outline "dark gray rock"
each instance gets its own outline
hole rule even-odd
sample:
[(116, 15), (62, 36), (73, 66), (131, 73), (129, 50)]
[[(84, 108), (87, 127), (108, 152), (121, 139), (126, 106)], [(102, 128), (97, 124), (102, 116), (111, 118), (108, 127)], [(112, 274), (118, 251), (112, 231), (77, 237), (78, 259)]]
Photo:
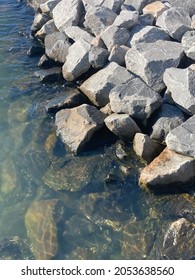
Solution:
[(62, 72), (61, 67), (54, 67), (54, 68), (42, 70), (38, 70), (34, 72), (36, 77), (37, 77), (41, 80), (40, 81), (44, 83), (49, 82), (54, 82), (60, 80), (62, 77)]
[(55, 25), (53, 19), (50, 20), (43, 25), (41, 29), (36, 32), (35, 37), (40, 40), (44, 41), (44, 40), (46, 36), (46, 35), (54, 33), (58, 31), (58, 30)]
[(113, 112), (118, 113), (125, 113), (137, 119), (142, 119), (149, 118), (153, 111), (157, 109), (162, 103), (162, 99), (160, 95), (154, 91), (149, 88), (142, 80), (138, 78), (134, 78), (124, 84), (118, 86), (113, 88), (109, 95), (111, 108)]
[(185, 69), (170, 68), (166, 70), (164, 74), (163, 79), (167, 87), (167, 88), (171, 93), (172, 98), (176, 104), (178, 104), (182, 110), (191, 115), (195, 113), (195, 82), (194, 84), (195, 78), (195, 64), (192, 64), (191, 66)]
[(174, 39), (178, 41), (181, 41), (181, 39), (185, 32), (191, 30), (191, 20), (189, 14), (189, 13), (182, 9), (176, 8), (171, 8), (165, 11), (157, 18), (156, 25), (160, 27), (166, 32)]
[(137, 24), (139, 15), (137, 11), (123, 10), (122, 10), (119, 15), (118, 15), (113, 23), (113, 25), (123, 28), (122, 27), (129, 29), (133, 27), (133, 26)]
[(195, 115), (194, 115), (185, 122), (171, 131), (170, 132), (167, 136), (166, 139), (166, 143), (169, 149), (177, 152), (181, 154), (190, 156), (195, 158)]
[(134, 73), (142, 78), (149, 87), (156, 91), (161, 91), (165, 86), (163, 82), (163, 74), (166, 69), (172, 67), (176, 67), (178, 66), (183, 55), (183, 48), (180, 44), (176, 42), (166, 41), (159, 40), (159, 41), (153, 43), (143, 44), (139, 44), (134, 46), (127, 52), (125, 57), (126, 65), (127, 69)]
[(44, 3), (40, 5), (40, 10), (41, 8), (42, 13), (47, 14), (51, 14), (54, 8), (61, 0), (49, 0)]
[(85, 30), (81, 28), (78, 26), (70, 26), (68, 27), (64, 30), (64, 31), (67, 36), (73, 40), (76, 41), (80, 39), (82, 39), (89, 43), (91, 43), (91, 42), (94, 38), (94, 36), (93, 36)]
[(170, 131), (183, 123), (186, 119), (182, 111), (178, 108), (176, 106), (164, 103), (151, 117), (148, 122), (148, 128), (150, 137), (158, 142), (163, 143), (164, 143), (166, 137)]
[(190, 58), (194, 60), (195, 60), (195, 31), (188, 31), (183, 35), (181, 43), (185, 50), (185, 54)]
[(71, 151), (77, 154), (78, 153), (85, 148), (86, 144), (89, 143), (90, 139), (96, 131), (103, 127), (105, 115), (93, 106), (87, 105), (85, 104), (78, 107), (71, 109), (65, 109), (61, 110), (56, 114), (56, 118), (55, 123), (57, 127), (57, 135), (61, 137), (62, 141), (70, 147)]
[(114, 45), (110, 52), (110, 54), (108, 58), (109, 61), (112, 62), (116, 62), (118, 64), (122, 66), (125, 66), (125, 58), (126, 52), (130, 49), (126, 46), (124, 45), (118, 46), (120, 45)]
[(48, 69), (56, 66), (56, 63), (58, 67), (60, 63), (59, 64), (54, 61), (48, 57), (48, 56), (44, 54), (45, 55), (42, 55), (38, 63), (38, 66), (45, 69)]
[(119, 11), (121, 6), (124, 1), (125, 0), (83, 0), (84, 5), (86, 10), (88, 10), (90, 6), (103, 6), (115, 12), (116, 14)]
[(186, 1), (180, 0), (169, 0), (168, 2), (174, 7), (180, 8), (188, 12), (190, 15), (191, 17), (194, 13), (195, 15), (195, 9), (194, 0), (184, 0)]
[(109, 51), (103, 48), (92, 46), (89, 53), (89, 62), (92, 66), (94, 68), (98, 69), (102, 68), (108, 63)]
[(44, 24), (51, 19), (48, 15), (43, 14), (39, 13), (36, 13), (34, 19), (33, 23), (31, 27), (31, 31), (34, 33), (35, 33), (40, 29), (41, 29)]
[(35, 45), (31, 46), (27, 52), (27, 55), (31, 57), (39, 55), (43, 55), (45, 51), (44, 47), (40, 45)]

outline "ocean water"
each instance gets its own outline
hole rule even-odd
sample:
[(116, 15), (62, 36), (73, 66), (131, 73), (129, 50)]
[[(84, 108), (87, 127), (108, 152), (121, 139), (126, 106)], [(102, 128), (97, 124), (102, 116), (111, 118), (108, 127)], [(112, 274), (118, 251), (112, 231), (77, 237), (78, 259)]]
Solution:
[[(78, 156), (73, 156), (55, 135), (54, 115), (46, 113), (44, 105), (54, 94), (70, 90), (65, 83), (41, 84), (34, 75), (39, 58), (35, 57), (31, 58), (26, 55), (30, 46), (35, 43), (30, 34), (30, 28), (33, 18), (33, 10), (26, 5), (25, 1), (5, 0), (0, 0), (0, 159), (0, 259), (42, 259), (52, 255), (52, 259), (162, 259), (161, 252), (164, 234), (171, 223), (183, 215), (182, 209), (194, 204), (194, 196), (189, 194), (181, 195), (155, 195), (142, 191), (137, 183), (140, 170), (143, 166), (130, 147), (127, 148), (127, 157), (121, 161), (116, 155), (117, 143), (103, 144)], [(101, 142), (103, 137), (99, 134), (97, 142)]]

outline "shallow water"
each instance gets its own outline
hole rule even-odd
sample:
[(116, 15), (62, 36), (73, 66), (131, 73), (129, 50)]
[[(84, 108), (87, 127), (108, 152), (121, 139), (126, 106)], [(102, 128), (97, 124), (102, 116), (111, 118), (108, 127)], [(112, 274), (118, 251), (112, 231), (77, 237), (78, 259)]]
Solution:
[[(67, 90), (65, 84), (53, 84), (45, 85), (38, 82), (33, 73), (37, 68), (38, 58), (29, 58), (26, 54), (29, 47), (33, 44), (33, 40), (30, 36), (30, 28), (33, 18), (33, 12), (31, 8), (27, 7), (24, 1), (17, 2), (13, 0), (1, 0), (0, 13), (0, 154), (1, 158), (0, 167), (0, 259), (29, 259), (40, 258), (44, 255), (42, 245), (45, 226), (51, 223), (53, 232), (57, 231), (57, 236), (51, 246), (55, 252), (53, 259), (138, 259), (161, 258), (159, 253), (162, 243), (159, 238), (163, 225), (167, 226), (172, 221), (183, 215), (181, 209), (177, 209), (178, 201), (184, 201), (185, 197), (179, 195), (165, 196), (156, 196), (142, 191), (137, 184), (140, 168), (143, 167), (130, 148), (126, 160), (120, 160), (116, 155), (116, 144), (103, 146), (76, 157), (69, 153), (59, 139), (55, 138), (54, 116), (46, 113), (44, 109), (44, 104), (54, 93)], [(43, 208), (42, 200), (47, 200), (48, 207)], [(194, 201), (194, 196), (190, 195), (188, 201)], [(182, 203), (182, 207), (186, 207), (186, 203)], [(40, 229), (37, 222), (41, 224)], [(41, 239), (42, 243), (37, 243)]]

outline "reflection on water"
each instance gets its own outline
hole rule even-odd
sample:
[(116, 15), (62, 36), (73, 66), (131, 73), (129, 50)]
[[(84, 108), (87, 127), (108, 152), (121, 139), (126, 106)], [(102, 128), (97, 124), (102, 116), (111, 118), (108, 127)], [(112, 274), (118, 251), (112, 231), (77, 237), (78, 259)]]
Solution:
[(194, 196), (156, 196), (141, 191), (137, 185), (137, 181), (139, 170), (142, 166), (130, 148), (127, 158), (120, 160), (116, 155), (116, 149), (117, 143), (88, 152), (76, 157), (67, 151), (55, 134), (54, 116), (46, 113), (44, 109), (44, 104), (54, 93), (66, 90), (64, 85), (56, 84), (45, 85), (38, 83), (32, 72), (37, 69), (38, 58), (30, 58), (25, 54), (33, 41), (28, 34), (33, 17), (32, 10), (22, 2), (18, 3), (13, 0), (1, 0), (0, 27), (0, 153), (1, 157), (0, 168), (0, 259), (24, 259), (43, 258), (66, 259), (128, 259), (161, 258), (158, 253), (163, 242), (155, 243), (163, 225), (167, 225), (179, 217), (189, 218), (191, 222), (195, 222)]

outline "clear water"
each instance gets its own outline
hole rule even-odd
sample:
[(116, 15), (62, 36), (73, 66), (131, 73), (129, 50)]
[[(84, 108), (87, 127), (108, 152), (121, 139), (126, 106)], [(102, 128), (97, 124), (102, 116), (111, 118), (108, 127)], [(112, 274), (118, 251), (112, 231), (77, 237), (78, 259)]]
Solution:
[[(28, 259), (41, 258), (43, 252), (42, 245), (47, 237), (43, 238), (45, 228), (50, 222), (53, 232), (57, 231), (57, 239), (54, 246), (59, 246), (53, 259), (139, 259), (160, 258), (160, 253), (162, 243), (157, 236), (163, 237), (162, 228), (165, 224), (165, 231), (170, 222), (176, 219), (182, 211), (178, 210), (178, 202), (187, 201), (184, 196), (177, 195), (167, 196), (156, 196), (142, 191), (137, 184), (139, 172), (139, 168), (143, 166), (135, 156), (130, 147), (126, 160), (119, 160), (116, 155), (116, 144), (104, 146), (76, 157), (70, 154), (55, 135), (54, 116), (46, 113), (44, 109), (44, 104), (54, 93), (66, 90), (66, 86), (62, 84), (55, 84), (45, 85), (38, 82), (33, 73), (37, 68), (38, 58), (29, 58), (26, 54), (29, 47), (33, 44), (33, 40), (30, 36), (30, 28), (33, 18), (33, 12), (31, 8), (27, 7), (24, 1), (17, 2), (13, 0), (0, 0), (0, 155), (1, 159), (0, 164), (0, 259)], [(46, 199), (48, 207), (35, 207), (35, 202), (40, 203)], [(54, 201), (58, 202), (52, 214), (49, 208)], [(35, 217), (35, 212), (41, 216), (41, 227)], [(37, 247), (32, 238), (43, 240)], [(29, 209), (34, 209), (34, 214), (29, 219)], [(192, 194), (188, 199), (189, 203), (194, 202)], [(113, 180), (108, 180), (109, 174), (113, 175)]]

